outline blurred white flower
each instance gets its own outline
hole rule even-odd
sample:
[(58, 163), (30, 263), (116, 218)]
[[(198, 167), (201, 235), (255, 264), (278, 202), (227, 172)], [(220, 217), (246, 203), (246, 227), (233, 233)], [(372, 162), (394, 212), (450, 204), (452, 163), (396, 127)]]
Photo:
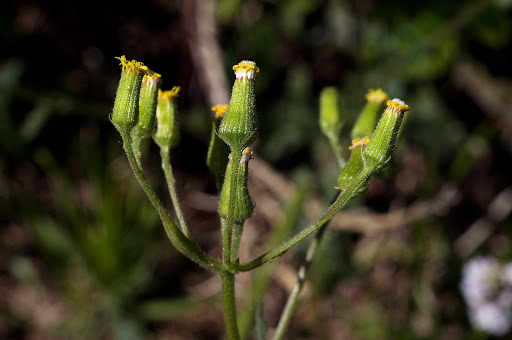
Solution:
[(497, 293), (498, 284), (499, 284), (500, 265), (496, 258), (490, 257), (477, 257), (467, 262), (464, 266), (462, 280), (460, 286), (461, 291), (468, 305), (472, 306), (484, 303)]
[(492, 303), (486, 303), (481, 305), (470, 307), (469, 314), (470, 321), (475, 328), (490, 334), (498, 336), (506, 334), (511, 329), (511, 317), (509, 309), (501, 307), (500, 305)]

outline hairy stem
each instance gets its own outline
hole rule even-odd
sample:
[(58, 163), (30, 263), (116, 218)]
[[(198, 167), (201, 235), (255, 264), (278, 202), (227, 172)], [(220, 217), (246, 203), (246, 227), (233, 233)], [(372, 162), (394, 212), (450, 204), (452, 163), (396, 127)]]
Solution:
[(231, 175), (229, 195), (227, 223), (223, 229), (223, 263), (228, 266), (231, 262), (231, 257), (232, 237), (233, 231), (235, 210), (236, 198), (236, 190), (238, 183), (238, 177), (239, 165), (241, 158), (241, 151), (237, 150), (232, 150), (232, 158)]
[(237, 256), (241, 241), (243, 229), (243, 223), (237, 223), (235, 222), (233, 226), (233, 235), (231, 249), (230, 260), (232, 263), (236, 261)]
[(358, 188), (370, 175), (372, 171), (364, 170), (364, 168), (345, 190), (341, 192), (336, 199), (327, 209), (320, 218), (319, 218), (309, 226), (287, 241), (286, 241), (279, 246), (264, 254), (248, 262), (240, 264), (233, 264), (231, 270), (238, 272), (248, 271), (270, 262), (281, 256), (290, 248), (307, 237), (327, 223), (352, 197), (354, 193)]
[(175, 184), (175, 180), (170, 159), (170, 154), (169, 150), (162, 149), (161, 147), (160, 152), (162, 164), (162, 168), (164, 172), (169, 191), (178, 222), (183, 233), (188, 239), (192, 239), (184, 218), (180, 205), (177, 193)]
[(154, 207), (158, 212), (162, 221), (166, 233), (172, 244), (184, 255), (201, 266), (211, 271), (219, 274), (226, 271), (226, 266), (214, 260), (204, 253), (193, 239), (188, 239), (174, 222), (171, 218), (169, 213), (151, 186), (138, 165), (132, 147), (132, 141), (129, 133), (121, 133), (123, 141), (123, 147), (131, 167), (136, 178)]
[(222, 296), (224, 312), (224, 318), (226, 330), (227, 340), (236, 340), (240, 339), (239, 334), (237, 319), (236, 305), (235, 300), (235, 282), (234, 280), (235, 276), (234, 274), (226, 272), (222, 274)]
[(316, 234), (308, 249), (304, 262), (300, 268), (297, 275), (297, 280), (291, 292), (290, 293), (280, 318), (278, 325), (274, 334), (273, 340), (281, 340), (284, 336), (294, 312), (302, 288), (305, 282), (307, 272), (310, 266), (325, 232), (327, 228), (327, 225), (323, 225)]
[(345, 167), (346, 161), (342, 154), (342, 147), (337, 136), (333, 136), (328, 138), (329, 141), (334, 154), (337, 160), (340, 169), (342, 169)]

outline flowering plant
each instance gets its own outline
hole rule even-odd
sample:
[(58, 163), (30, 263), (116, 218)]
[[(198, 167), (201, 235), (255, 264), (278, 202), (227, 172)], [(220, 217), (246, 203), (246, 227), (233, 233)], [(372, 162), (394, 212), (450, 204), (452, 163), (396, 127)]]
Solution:
[[(337, 197), (313, 223), (276, 247), (249, 261), (240, 263), (238, 254), (244, 223), (253, 213), (254, 206), (247, 185), (249, 163), (253, 155), (250, 147), (257, 138), (258, 128), (255, 106), (255, 82), (259, 69), (253, 61), (243, 61), (232, 67), (236, 76), (229, 105), (214, 107), (212, 136), (207, 161), (208, 166), (216, 176), (220, 194), (218, 210), (221, 222), (222, 246), (222, 259), (214, 259), (203, 251), (190, 233), (181, 210), (174, 183), (174, 178), (170, 161), (170, 150), (178, 143), (179, 135), (176, 114), (176, 98), (180, 89), (176, 87), (169, 91), (160, 91), (161, 76), (135, 60), (129, 61), (123, 55), (120, 59), (122, 71), (111, 119), (122, 138), (124, 149), (135, 176), (160, 216), (165, 230), (172, 244), (184, 255), (199, 265), (221, 277), (225, 324), (227, 339), (240, 339), (240, 334), (236, 311), (234, 283), (236, 274), (260, 267), (279, 258), (290, 248), (317, 231), (316, 238), (311, 244), (304, 264), (299, 270), (297, 283), (288, 300), (274, 335), (274, 339), (282, 339), (292, 315), (309, 265), (328, 222), (351, 198), (364, 192), (368, 186), (371, 175), (385, 166), (391, 157), (405, 112), (409, 110), (409, 106), (399, 99), (387, 100), (387, 95), (381, 90), (370, 90), (367, 96), (368, 102), (359, 117), (352, 131), (353, 140), (348, 161), (343, 158), (339, 135), (343, 120), (338, 109), (336, 89), (328, 88), (321, 93), (320, 116), (320, 127), (329, 140), (340, 165), (340, 173), (336, 187), (339, 191)], [(151, 136), (159, 147), (163, 169), (173, 204), (173, 209), (176, 219), (159, 198), (144, 174), (142, 154), (140, 146), (142, 140)], [(382, 108), (387, 105), (375, 128), (378, 113)], [(259, 333), (264, 334), (264, 325), (259, 323)]]

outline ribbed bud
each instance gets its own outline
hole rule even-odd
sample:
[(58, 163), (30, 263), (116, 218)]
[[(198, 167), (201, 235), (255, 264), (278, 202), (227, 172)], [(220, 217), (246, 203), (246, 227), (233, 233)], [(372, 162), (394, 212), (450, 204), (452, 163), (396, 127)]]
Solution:
[(121, 76), (116, 95), (114, 106), (111, 117), (111, 121), (120, 133), (129, 133), (133, 127), (137, 124), (139, 113), (139, 98), (142, 80), (148, 69), (143, 63), (134, 60), (128, 61), (124, 55), (116, 58), (120, 60), (122, 68)]
[(177, 117), (176, 99), (179, 93), (180, 87), (173, 87), (172, 90), (166, 91), (158, 90), (157, 106), (156, 117), (157, 123), (157, 127), (153, 137), (154, 141), (159, 145), (159, 147), (167, 151), (169, 150), (177, 144), (179, 140), (179, 133)]
[[(241, 159), (238, 165), (238, 178), (235, 189), (236, 191), (235, 206), (233, 214), (233, 221), (236, 223), (242, 223), (248, 218), (252, 216), (254, 208), (248, 189), (247, 183), (248, 179), (248, 164), (253, 155), (252, 151), (248, 147), (243, 150)], [(228, 218), (229, 210), (229, 202), (231, 183), (231, 176), (232, 159), (231, 155), (230, 155), (228, 164), (226, 168), (226, 174), (223, 186), (219, 200), (219, 214), (221, 217)]]
[(367, 102), (355, 123), (351, 132), (351, 138), (355, 139), (360, 138), (371, 135), (375, 127), (377, 120), (377, 116), (379, 112), (383, 109), (385, 104), (388, 99), (387, 94), (381, 89), (370, 89), (366, 95)]
[(131, 133), (141, 139), (151, 137), (154, 132), (156, 125), (156, 116), (158, 92), (161, 82), (161, 75), (153, 72), (144, 75), (140, 92), (139, 105), (139, 119), (137, 124), (133, 129)]
[(229, 153), (229, 148), (220, 138), (217, 134), (221, 119), (223, 118), (229, 105), (217, 105), (211, 108), (214, 113), (212, 121), (212, 129), (211, 138), (206, 160), (208, 168), (215, 174), (217, 181), (217, 189), (221, 191), (223, 180), (223, 176), (225, 172), (227, 160)]
[[(360, 171), (364, 168), (364, 164), (362, 158), (362, 151), (370, 141), (369, 137), (364, 137), (363, 139), (359, 138), (352, 140), (352, 145), (348, 148), (352, 151), (350, 157), (342, 171), (340, 173), (337, 182), (337, 187), (339, 190), (343, 190), (356, 178)], [(369, 179), (367, 179), (357, 190), (353, 195), (354, 197), (367, 191), (369, 184)]]
[(320, 107), (319, 124), (321, 129), (325, 136), (329, 138), (338, 138), (341, 128), (343, 124), (342, 119), (338, 105), (338, 97), (337, 90), (333, 87), (327, 87), (321, 90), (320, 97)]
[(374, 171), (385, 165), (389, 160), (393, 151), (400, 126), (403, 118), (404, 112), (408, 111), (410, 107), (400, 100), (396, 98), (387, 102), (387, 107), (379, 121), (370, 141), (362, 153), (363, 160), (368, 170)]
[(243, 149), (251, 145), (257, 139), (257, 122), (255, 112), (255, 76), (259, 73), (259, 69), (253, 61), (243, 61), (233, 67), (236, 77), (229, 105), (226, 113), (219, 128), (218, 134), (223, 141), (230, 146), (232, 152), (242, 152)]

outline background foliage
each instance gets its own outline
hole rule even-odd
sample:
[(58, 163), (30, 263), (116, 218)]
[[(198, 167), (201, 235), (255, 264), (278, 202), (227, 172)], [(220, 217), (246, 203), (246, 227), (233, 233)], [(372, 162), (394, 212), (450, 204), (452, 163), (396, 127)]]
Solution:
[[(403, 99), (412, 107), (391, 165), (372, 180), (368, 194), (352, 202), (342, 232), (333, 225), (312, 270), (311, 280), (290, 329), (290, 339), (483, 339), (487, 336), (470, 328), (458, 287), (462, 263), (476, 254), (490, 254), (507, 261), (512, 258), (510, 237), (512, 122), (512, 26), (510, 1), (398, 1), (220, 0), (215, 3), (214, 19), (224, 72), (232, 82), (231, 66), (243, 59), (255, 60), (262, 71), (256, 85), (260, 132), (255, 154), (325, 205), (332, 198), (338, 170), (336, 161), (318, 127), (318, 95), (323, 86), (337, 86), (346, 120), (341, 141), (348, 146), (350, 128), (365, 100), (366, 89), (381, 87), (391, 96)], [(196, 57), (202, 47), (197, 38), (200, 24), (194, 15), (211, 1), (153, 0), (135, 6), (112, 2), (27, 1), (2, 1), (0, 13), (0, 273), (0, 339), (217, 339), (223, 335), (217, 282), (172, 249), (165, 238), (157, 216), (130, 173), (117, 133), (108, 120), (120, 72), (115, 55), (138, 59), (164, 76), (163, 88), (181, 85), (180, 107), (183, 139), (172, 155), (178, 188), (193, 233), (207, 252), (219, 255), (219, 228), (215, 210), (215, 183), (204, 164), (211, 122), (205, 77)], [(264, 301), (264, 317), (272, 330), (306, 246), (292, 250), (276, 268)], [(245, 234), (247, 257), (267, 239), (273, 225), (271, 215), (279, 216), (288, 199), (277, 199), (272, 211), (265, 203), (265, 190), (255, 190), (256, 213)], [(166, 195), (155, 147), (148, 145), (147, 169), (154, 184)], [(249, 275), (241, 276), (238, 295), (243, 302), (251, 290)], [(309, 218), (304, 215), (298, 225), (303, 226)], [(306, 202), (303, 211), (314, 209)]]

